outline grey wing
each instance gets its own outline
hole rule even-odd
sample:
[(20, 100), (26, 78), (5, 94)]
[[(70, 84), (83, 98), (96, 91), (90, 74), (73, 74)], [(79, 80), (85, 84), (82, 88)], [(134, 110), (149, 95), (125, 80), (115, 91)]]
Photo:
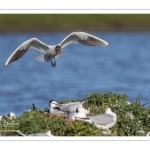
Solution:
[(78, 43), (89, 46), (109, 46), (110, 44), (104, 40), (100, 38), (90, 34), (83, 32), (74, 32), (70, 34), (58, 45), (62, 46), (60, 47), (63, 48), (68, 45), (71, 44), (78, 44)]
[(105, 125), (109, 124), (113, 122), (113, 116), (112, 116), (108, 114), (102, 114), (92, 117), (89, 118), (93, 121), (93, 122), (101, 125)]
[(64, 109), (67, 111), (71, 111), (69, 112), (76, 111), (76, 109), (82, 104), (78, 103), (76, 104), (69, 105)]
[(82, 102), (71, 102), (64, 104), (60, 104), (61, 106), (60, 105), (61, 109), (66, 110), (66, 107), (68, 110), (68, 108), (73, 106), (74, 107), (76, 105), (78, 105)]
[(31, 38), (33, 39), (30, 39), (21, 44), (14, 52), (10, 55), (5, 64), (5, 67), (9, 65), (11, 63), (17, 60), (23, 56), (28, 50), (32, 48), (41, 51), (39, 52), (43, 52), (49, 48), (49, 46), (45, 44), (36, 38)]

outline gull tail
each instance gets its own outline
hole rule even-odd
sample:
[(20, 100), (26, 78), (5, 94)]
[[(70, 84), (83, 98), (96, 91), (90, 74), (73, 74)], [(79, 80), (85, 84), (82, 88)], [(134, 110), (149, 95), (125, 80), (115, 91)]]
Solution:
[(44, 53), (42, 53), (42, 54), (35, 58), (37, 60), (43, 62), (45, 62), (44, 55)]
[(37, 60), (43, 62), (50, 62), (53, 58), (49, 56), (44, 53), (42, 53), (42, 54), (35, 58)]

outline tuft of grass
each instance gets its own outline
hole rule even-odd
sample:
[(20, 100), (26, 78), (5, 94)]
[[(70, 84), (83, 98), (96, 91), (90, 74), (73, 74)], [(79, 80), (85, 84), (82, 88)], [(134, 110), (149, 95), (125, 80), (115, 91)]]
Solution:
[[(104, 113), (106, 108), (110, 107), (116, 112), (118, 119), (116, 125), (110, 129), (111, 133), (110, 135), (103, 134), (101, 129), (96, 128), (93, 124), (89, 124), (78, 120), (73, 121), (64, 117), (63, 115), (55, 115), (45, 112), (44, 110), (36, 109), (29, 112), (25, 112), (19, 117), (15, 119), (9, 119), (5, 116), (0, 122), (0, 134), (3, 136), (14, 136), (18, 135), (12, 130), (19, 130), (25, 134), (30, 134), (40, 132), (46, 132), (50, 129), (55, 136), (145, 136), (148, 131), (149, 131), (150, 127), (150, 107), (146, 107), (140, 104), (140, 95), (135, 102), (131, 102), (126, 94), (115, 92), (116, 93), (108, 92), (104, 92), (102, 93), (91, 93), (93, 94), (87, 93), (85, 98), (88, 100), (88, 104), (90, 108), (90, 116), (99, 114)], [(72, 100), (63, 100), (58, 103), (66, 103)], [(82, 99), (77, 99), (73, 101), (79, 101)]]

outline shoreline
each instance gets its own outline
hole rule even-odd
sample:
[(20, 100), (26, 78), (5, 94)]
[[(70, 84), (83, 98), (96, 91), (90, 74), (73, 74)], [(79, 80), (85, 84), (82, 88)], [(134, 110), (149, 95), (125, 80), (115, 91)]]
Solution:
[(8, 33), (31, 32), (62, 32), (83, 31), (110, 32), (141, 32), (146, 31), (144, 32), (150, 31), (150, 15), (148, 14), (0, 14), (0, 33)]

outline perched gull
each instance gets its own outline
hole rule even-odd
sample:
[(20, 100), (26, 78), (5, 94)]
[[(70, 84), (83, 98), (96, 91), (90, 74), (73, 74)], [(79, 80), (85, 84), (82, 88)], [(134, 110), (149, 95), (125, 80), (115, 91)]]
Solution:
[(16, 117), (15, 113), (11, 112), (9, 113), (8, 114), (8, 118), (16, 118)]
[(28, 40), (23, 43), (10, 55), (5, 64), (5, 67), (22, 57), (26, 52), (32, 48), (37, 50), (41, 52), (42, 54), (35, 59), (44, 62), (51, 62), (52, 66), (52, 67), (56, 67), (56, 61), (55, 59), (59, 57), (57, 56), (61, 56), (65, 54), (60, 50), (62, 49), (68, 45), (71, 44), (78, 44), (78, 43), (89, 46), (104, 46), (106, 47), (110, 45), (109, 43), (100, 38), (90, 34), (83, 32), (72, 32), (64, 39), (58, 44), (56, 45), (48, 45), (44, 43), (38, 39), (36, 38), (32, 38)]
[(111, 128), (115, 125), (117, 121), (117, 117), (116, 113), (112, 112), (111, 109), (112, 108), (107, 108), (104, 114), (100, 114), (95, 116), (89, 116), (85, 118), (76, 117), (77, 120), (79, 120), (87, 122), (91, 124), (94, 123), (94, 124), (97, 128), (101, 128), (102, 130), (106, 131), (110, 134), (109, 128)]
[(90, 112), (90, 110), (88, 106), (88, 102), (86, 101), (82, 101), (80, 102), (73, 102), (65, 104), (60, 104), (56, 103), (54, 104), (58, 107), (54, 108), (57, 109), (61, 111), (61, 110), (65, 112), (75, 112), (78, 107), (83, 107), (85, 110), (86, 114), (89, 114)]
[(50, 100), (49, 103), (49, 112), (52, 114), (64, 114), (64, 112), (60, 111), (58, 107), (58, 103), (53, 100)]
[(85, 118), (86, 116), (86, 109), (82, 107), (78, 107), (77, 109), (76, 107), (76, 111), (70, 112), (68, 111), (66, 119), (67, 118), (71, 118), (69, 119), (75, 120), (77, 116), (78, 117)]

